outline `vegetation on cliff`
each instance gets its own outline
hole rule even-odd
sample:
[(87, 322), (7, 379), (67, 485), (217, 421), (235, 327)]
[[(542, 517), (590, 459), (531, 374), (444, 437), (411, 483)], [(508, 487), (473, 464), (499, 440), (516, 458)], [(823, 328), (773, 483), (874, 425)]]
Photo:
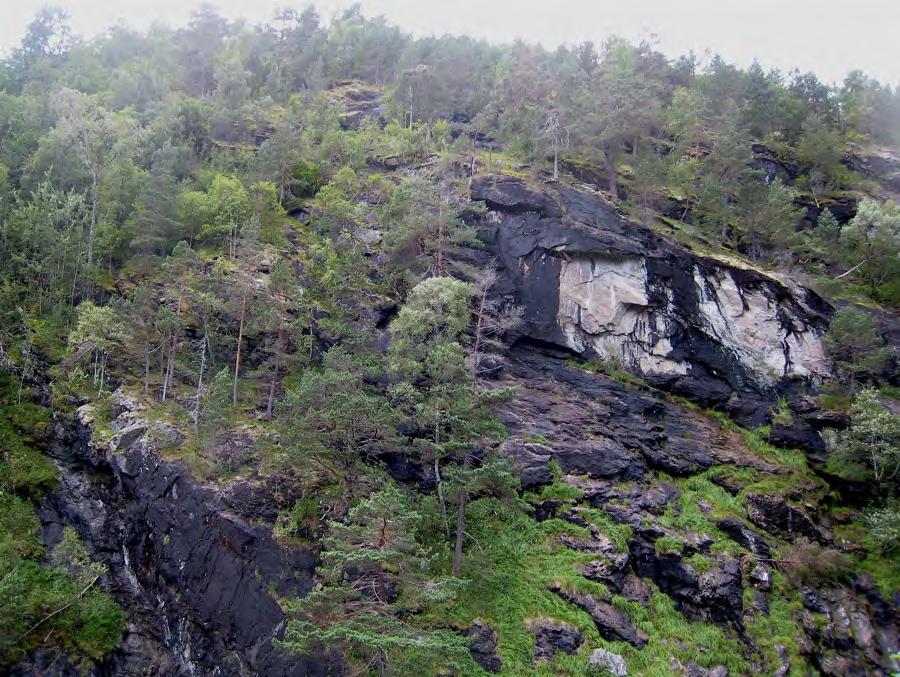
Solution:
[[(900, 94), (856, 71), (832, 88), (810, 74), (740, 70), (722, 60), (667, 59), (650, 44), (585, 44), (548, 51), (521, 43), (500, 47), (456, 37), (415, 39), (352, 8), (324, 26), (314, 11), (285, 12), (269, 25), (231, 24), (206, 6), (183, 28), (134, 32), (119, 26), (89, 43), (73, 39), (57, 9), (37, 15), (20, 47), (0, 64), (0, 360), (5, 383), (0, 419), (0, 606), (0, 662), (13, 663), (35, 647), (50, 646), (96, 661), (115, 646), (125, 618), (102, 587), (103, 572), (69, 529), (50, 553), (41, 545), (33, 503), (55, 488), (55, 469), (27, 440), (49, 424), (38, 399), (64, 413), (92, 400), (100, 437), (117, 387), (178, 430), (187, 441), (163, 450), (205, 481), (302, 469), (301, 495), (274, 528), (282, 541), (313, 543), (321, 557), (318, 586), (301, 601), (283, 601), (290, 617), (281, 646), (298, 653), (330, 654), (368, 673), (501, 670), (506, 674), (582, 674), (592, 648), (614, 649), (637, 674), (670, 674), (679, 666), (803, 674), (815, 651), (803, 639), (825, 617), (799, 591), (807, 582), (848, 582), (855, 567), (873, 576), (872, 595), (896, 590), (898, 457), (896, 356), (883, 331), (900, 301), (900, 211), (896, 178), (870, 166), (900, 144)], [(589, 478), (557, 472), (548, 486), (522, 492), (520, 475), (503, 452), (508, 433), (495, 411), (516, 393), (493, 383), (506, 337), (521, 324), (521, 309), (494, 292), (500, 284), (476, 234), (487, 207), (468, 198), (472, 178), (484, 171), (515, 174), (533, 186), (580, 186), (665, 237), (698, 251), (804, 280), (831, 297), (855, 301), (837, 312), (824, 344), (839, 377), (819, 395), (833, 421), (853, 420), (833, 441), (831, 464), (814, 470), (800, 452), (770, 446), (766, 429), (748, 431), (680, 402), (677, 406), (733, 437), (743, 457), (682, 478), (655, 469), (639, 490), (623, 479), (601, 489)], [(578, 632), (580, 647), (535, 663), (534, 648), (548, 618)], [(808, 544), (766, 520), (772, 496), (791, 523), (809, 524)], [(596, 362), (580, 366), (648, 392), (649, 387), (617, 364)], [(482, 620), (496, 637), (495, 657), (468, 650)], [(627, 554), (649, 584), (605, 570)], [(748, 522), (768, 531), (774, 552), (757, 551)], [(236, 430), (253, 438), (253, 454), (231, 454)], [(787, 401), (769, 414), (773, 429), (794, 421)], [(847, 508), (838, 488), (866, 492), (866, 504)], [(824, 533), (807, 514), (815, 506), (834, 533)], [(767, 587), (740, 588), (761, 570)], [(667, 497), (654, 507), (640, 504), (644, 493)], [(518, 442), (549, 448), (554, 441), (536, 437)], [(771, 592), (764, 612), (753, 590)]]

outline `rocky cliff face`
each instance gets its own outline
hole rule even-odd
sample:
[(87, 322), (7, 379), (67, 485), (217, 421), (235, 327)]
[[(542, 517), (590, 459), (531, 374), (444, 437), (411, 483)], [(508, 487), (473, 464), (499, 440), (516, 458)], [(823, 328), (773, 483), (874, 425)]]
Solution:
[(525, 308), (525, 336), (564, 347), (581, 355), (611, 361), (657, 384), (708, 406), (721, 406), (743, 421), (756, 424), (764, 422), (766, 409), (783, 392), (796, 389), (797, 381), (812, 384), (830, 375), (821, 340), (832, 309), (812, 292), (735, 261), (694, 254), (625, 219), (598, 195), (564, 186), (536, 191), (512, 176), (484, 176), (473, 181), (472, 198), (485, 201), (490, 209), (481, 234), (504, 269), (505, 291)]
[[(523, 308), (525, 323), (512, 348), (497, 359), (499, 384), (514, 387), (517, 397), (498, 412), (511, 434), (504, 448), (517, 464), (524, 488), (536, 490), (554, 480), (575, 486), (579, 500), (540, 500), (533, 505), (535, 519), (556, 518), (586, 529), (586, 537), (560, 536), (558, 545), (591, 556), (578, 573), (607, 587), (605, 598), (552, 584), (548, 590), (588, 615), (602, 637), (620, 651), (642, 651), (655, 642), (623, 608), (618, 597), (648, 610), (653, 595), (666, 594), (686, 619), (719, 625), (739, 639), (750, 662), (758, 671), (784, 675), (797, 666), (796, 654), (827, 675), (888, 674), (898, 643), (896, 606), (863, 574), (837, 584), (803, 588), (802, 607), (785, 620), (783, 590), (775, 591), (772, 556), (800, 537), (828, 548), (843, 547), (816, 510), (825, 485), (794, 467), (755, 452), (740, 433), (654, 389), (594, 374), (567, 363), (573, 355), (604, 360), (641, 375), (650, 384), (724, 410), (745, 424), (761, 425), (780, 396), (789, 398), (796, 424), (772, 430), (787, 445), (819, 446), (818, 428), (846, 423), (824, 417), (804, 394), (829, 372), (821, 344), (832, 308), (813, 293), (740, 263), (687, 250), (626, 219), (594, 192), (562, 186), (535, 188), (512, 176), (483, 176), (472, 182), (472, 198), (485, 201), (490, 209), (479, 225), (486, 248), (474, 257), (495, 258), (501, 274), (497, 292)], [(301, 595), (311, 587), (314, 556), (304, 547), (285, 547), (272, 537), (272, 523), (293, 498), (279, 501), (267, 480), (254, 476), (218, 484), (198, 482), (182, 464), (165, 458), (185, 442), (174, 428), (154, 420), (135, 403), (120, 397), (111, 440), (100, 443), (92, 433), (90, 408), (82, 408), (78, 421), (60, 421), (53, 456), (60, 469), (61, 485), (40, 507), (45, 543), (54, 544), (64, 523), (74, 525), (94, 557), (110, 565), (109, 587), (128, 613), (129, 624), (120, 647), (95, 670), (96, 675), (330, 675), (328, 661), (283, 655), (273, 644), (285, 620), (277, 599)], [(551, 619), (531, 620), (537, 659), (576, 650), (585, 640), (577, 629)], [(489, 672), (501, 670), (495, 630), (477, 620), (472, 630), (474, 655)], [(782, 605), (777, 623), (794, 623), (795, 654), (779, 645), (774, 663), (764, 641), (771, 607)], [(16, 675), (75, 675), (76, 669), (58, 657), (36, 654), (15, 669)], [(584, 516), (587, 510), (601, 511), (630, 535), (618, 546)], [(402, 457), (387, 465), (398, 481), (427, 481), (427, 472)], [(732, 497), (714, 506), (695, 488), (712, 486)], [(671, 664), (673, 674), (728, 674), (721, 670)], [(604, 658), (625, 669), (624, 657), (608, 651)], [(553, 460), (564, 477), (554, 477)]]
[[(282, 631), (284, 614), (276, 598), (300, 596), (310, 588), (315, 557), (303, 547), (286, 548), (273, 539), (271, 525), (256, 521), (277, 510), (271, 490), (247, 480), (217, 486), (200, 483), (180, 463), (164, 460), (161, 451), (178, 447), (184, 440), (171, 426), (150, 420), (125, 398), (120, 398), (120, 411), (112, 426), (116, 435), (106, 444), (92, 433), (90, 405), (82, 408), (76, 421), (59, 421), (52, 455), (60, 470), (61, 484), (39, 507), (44, 541), (51, 546), (59, 539), (62, 525), (73, 525), (94, 558), (107, 564), (110, 575), (105, 583), (128, 614), (128, 624), (119, 648), (94, 670), (96, 675), (324, 675), (321, 662), (282, 653), (271, 642)], [(61, 659), (47, 664), (46, 656), (38, 655), (18, 666), (13, 675), (65, 675), (78, 672)]]

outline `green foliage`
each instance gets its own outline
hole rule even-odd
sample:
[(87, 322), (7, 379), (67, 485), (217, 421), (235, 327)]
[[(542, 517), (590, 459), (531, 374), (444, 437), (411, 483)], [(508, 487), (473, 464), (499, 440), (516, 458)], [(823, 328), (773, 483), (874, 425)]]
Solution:
[[(25, 432), (40, 432), (31, 427), (42, 418), (36, 414), (24, 417), (7, 403), (0, 406), (0, 447), (4, 452), (0, 457), (0, 616), (5, 620), (0, 626), (0, 666), (15, 662), (31, 649), (43, 646), (55, 646), (78, 655), (97, 660), (115, 647), (124, 624), (124, 616), (112, 600), (100, 587), (96, 578), (105, 572), (105, 568), (91, 561), (72, 528), (64, 528), (62, 540), (51, 553), (49, 566), (42, 566), (45, 553), (38, 536), (40, 525), (33, 507), (27, 499), (37, 499), (56, 484), (56, 470), (31, 444)], [(7, 415), (11, 412), (17, 414), (14, 418)]]
[(871, 509), (865, 513), (865, 523), (880, 552), (885, 553), (894, 553), (900, 546), (900, 512), (894, 504), (884, 507)]
[(367, 460), (372, 460), (377, 452), (387, 450), (394, 443), (397, 417), (386, 400), (365, 385), (365, 366), (337, 347), (326, 353), (323, 368), (306, 370), (298, 384), (288, 392), (280, 406), (280, 413), (284, 421), (284, 442), (290, 455), (298, 462), (307, 461), (334, 480), (344, 483), (344, 510), (348, 507), (361, 464)]
[(877, 377), (885, 367), (891, 355), (891, 349), (886, 347), (873, 317), (868, 313), (846, 305), (835, 313), (823, 342), (826, 349), (840, 371), (853, 380)]
[(847, 261), (849, 266), (859, 266), (853, 273), (854, 277), (864, 283), (873, 297), (891, 303), (896, 303), (900, 298), (897, 294), (896, 282), (900, 273), (900, 206), (891, 201), (880, 203), (871, 199), (864, 199), (860, 204), (854, 217), (841, 232), (841, 242), (848, 254)]
[(773, 411), (771, 419), (773, 424), (787, 426), (791, 426), (794, 422), (793, 415), (789, 407), (786, 399), (781, 398), (778, 403), (777, 409)]
[(839, 474), (870, 480), (880, 484), (895, 486), (900, 478), (900, 418), (879, 402), (877, 390), (868, 388), (861, 391), (855, 399), (850, 411), (852, 422), (850, 428), (840, 435), (837, 446), (829, 459), (829, 467)]
[(452, 667), (472, 670), (474, 666), (465, 638), (450, 630), (435, 630), (416, 624), (416, 616), (433, 604), (452, 599), (457, 584), (429, 574), (429, 554), (417, 541), (419, 514), (410, 508), (408, 499), (395, 485), (390, 485), (364, 499), (350, 510), (345, 521), (330, 522), (328, 535), (322, 540), (321, 566), (318, 570), (322, 580), (307, 596), (291, 605), (292, 620), (288, 624), (283, 645), (292, 652), (309, 653), (317, 648), (340, 649), (346, 661), (358, 668), (390, 674), (423, 674)]

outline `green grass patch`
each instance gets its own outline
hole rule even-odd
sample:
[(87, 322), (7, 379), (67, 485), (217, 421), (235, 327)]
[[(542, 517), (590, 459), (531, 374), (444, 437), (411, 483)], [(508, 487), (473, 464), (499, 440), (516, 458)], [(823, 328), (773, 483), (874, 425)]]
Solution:
[[(588, 656), (594, 648), (602, 647), (624, 656), (631, 674), (659, 677), (671, 675), (670, 655), (708, 667), (724, 664), (735, 674), (746, 674), (749, 668), (741, 656), (741, 644), (716, 625), (687, 621), (668, 596), (654, 589), (649, 608), (612, 596), (611, 602), (628, 612), (636, 626), (648, 634), (650, 641), (644, 649), (638, 650), (623, 642), (607, 642), (600, 637), (592, 620), (587, 614), (548, 590), (549, 583), (558, 583), (565, 588), (604, 597), (607, 592), (602, 585), (587, 580), (578, 573), (577, 566), (598, 556), (570, 550), (557, 542), (558, 534), (585, 535), (587, 531), (561, 520), (549, 520), (539, 523), (491, 499), (473, 502), (470, 518), (473, 541), (468, 549), (463, 575), (470, 580), (453, 603), (435, 609), (422, 621), (466, 627), (476, 618), (482, 618), (496, 630), (503, 664), (502, 675), (585, 675)], [(532, 665), (534, 638), (527, 626), (528, 619), (549, 618), (570, 623), (582, 632), (586, 641), (575, 655), (558, 655), (553, 662)], [(624, 546), (628, 527), (611, 524), (601, 511), (586, 510), (581, 514), (597, 524), (617, 546)]]
[(566, 360), (566, 365), (571, 367), (598, 374), (602, 374), (614, 379), (625, 384), (636, 386), (647, 386), (646, 382), (641, 378), (629, 372), (617, 360), (607, 360), (595, 359), (587, 361), (581, 361), (573, 359)]

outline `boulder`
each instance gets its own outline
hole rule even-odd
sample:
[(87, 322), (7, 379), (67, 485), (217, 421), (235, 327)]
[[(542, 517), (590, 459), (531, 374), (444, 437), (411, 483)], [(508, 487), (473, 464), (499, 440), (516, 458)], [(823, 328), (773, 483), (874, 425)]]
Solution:
[(626, 662), (622, 656), (600, 648), (593, 650), (588, 661), (588, 669), (591, 671), (598, 671), (602, 674), (606, 674), (615, 677), (627, 677), (628, 674)]
[(591, 616), (600, 635), (608, 641), (624, 641), (639, 649), (644, 647), (648, 640), (647, 635), (640, 630), (634, 627), (627, 613), (609, 603), (599, 600), (587, 593), (571, 592), (563, 589), (561, 585), (555, 583), (550, 585), (550, 590), (569, 602), (582, 609)]
[(552, 660), (556, 653), (575, 654), (582, 643), (584, 639), (581, 632), (573, 626), (567, 623), (553, 619), (538, 619), (528, 623), (529, 628), (535, 637), (534, 661)]
[(776, 495), (763, 495), (749, 492), (746, 496), (747, 513), (748, 519), (755, 525), (789, 539), (801, 536), (817, 541), (823, 540), (819, 529), (802, 509), (788, 502), (784, 497)]
[(768, 544), (764, 538), (751, 529), (739, 519), (730, 515), (718, 521), (717, 525), (723, 532), (740, 545), (748, 550), (757, 557), (767, 559), (771, 558), (771, 552)]
[(502, 667), (502, 660), (497, 649), (497, 635), (493, 628), (481, 619), (475, 619), (465, 634), (470, 638), (469, 649), (474, 661), (485, 670), (492, 673), (499, 672)]

